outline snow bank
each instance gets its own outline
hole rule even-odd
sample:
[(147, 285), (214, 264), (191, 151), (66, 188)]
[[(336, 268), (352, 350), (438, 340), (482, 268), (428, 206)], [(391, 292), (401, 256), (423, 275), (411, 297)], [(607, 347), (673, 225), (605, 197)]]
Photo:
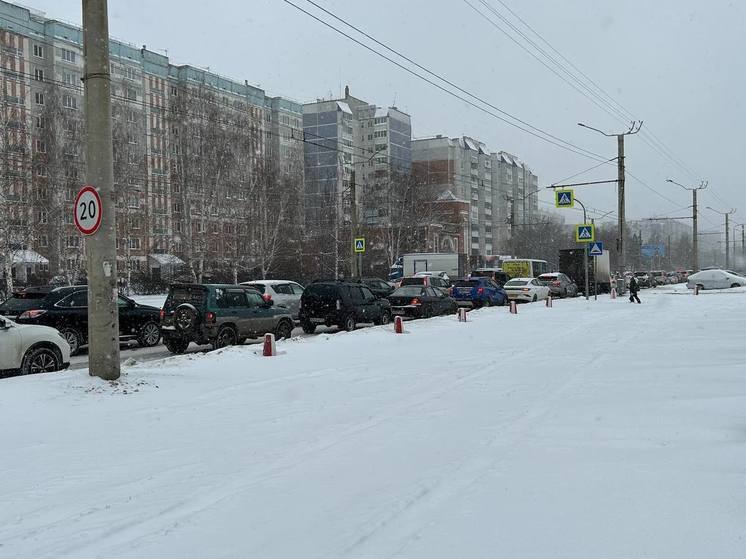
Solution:
[(739, 557), (746, 548), (746, 349), (743, 341), (746, 296), (647, 297), (641, 306), (622, 299), (577, 300), (521, 306), (517, 316), (500, 307), (475, 311), (464, 324), (451, 317), (406, 323), (407, 335), (394, 335), (390, 326), (278, 342), (279, 357), (260, 358), (256, 345), (186, 356), (127, 368), (121, 383), (106, 383), (76, 372), (3, 380), (0, 389), (2, 472), (0, 483), (0, 556), (17, 558), (352, 557), (452, 558), (457, 557)]

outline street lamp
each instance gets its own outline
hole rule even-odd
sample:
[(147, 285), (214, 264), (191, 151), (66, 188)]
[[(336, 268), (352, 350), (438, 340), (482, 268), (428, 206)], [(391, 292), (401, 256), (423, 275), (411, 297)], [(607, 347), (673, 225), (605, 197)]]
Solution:
[(697, 191), (706, 189), (708, 185), (707, 181), (702, 181), (699, 187), (687, 187), (669, 178), (665, 181), (677, 185), (683, 189), (692, 191), (693, 207), (692, 219), (693, 227), (692, 252), (693, 250), (692, 268), (695, 274), (698, 270), (699, 261), (698, 256), (698, 216), (697, 195)]

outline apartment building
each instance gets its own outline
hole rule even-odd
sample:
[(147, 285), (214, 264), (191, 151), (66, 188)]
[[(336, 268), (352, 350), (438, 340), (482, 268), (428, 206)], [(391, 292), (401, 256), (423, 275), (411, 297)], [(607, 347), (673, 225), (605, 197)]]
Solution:
[[(474, 257), (509, 253), (510, 237), (515, 228), (529, 224), (538, 217), (538, 177), (519, 159), (505, 152), (491, 152), (484, 143), (467, 136), (452, 138), (439, 135), (427, 138), (413, 140), (413, 173), (419, 182), (429, 186), (440, 207), (449, 199), (454, 203), (465, 201), (469, 203), (468, 223), (463, 227), (467, 231), (466, 240), (463, 245), (455, 247), (453, 238), (447, 235), (440, 244), (439, 250), (444, 250), (444, 246), (453, 247), (455, 252), (461, 252)], [(452, 230), (455, 224), (449, 223), (447, 229)]]
[[(287, 175), (284, 184), (303, 183), (302, 144), (291, 130), (301, 128), (302, 105), (281, 97), (268, 97), (262, 89), (187, 65), (173, 66), (165, 55), (117, 41), (110, 40), (114, 158), (120, 272), (156, 270), (198, 260), (200, 269), (238, 262), (247, 270), (256, 263), (254, 232), (245, 224), (257, 191), (257, 174)], [(75, 26), (46, 18), (42, 13), (0, 1), (0, 66), (3, 91), (2, 106), (0, 210), (5, 228), (0, 235), (7, 248), (32, 250), (48, 258), (50, 274), (78, 275), (84, 266), (83, 240), (73, 226), (70, 203), (85, 179), (85, 165), (82, 30)]]
[(346, 196), (354, 172), (356, 184), (356, 200), (362, 222), (368, 225), (380, 225), (391, 219), (387, 207), (388, 193), (399, 179), (411, 174), (411, 117), (395, 107), (381, 108), (353, 96), (347, 86), (344, 98), (318, 101), (304, 105), (305, 161), (305, 173), (307, 204), (307, 217), (310, 222), (318, 222), (329, 216), (328, 207), (337, 208), (336, 213), (349, 220), (349, 205)]

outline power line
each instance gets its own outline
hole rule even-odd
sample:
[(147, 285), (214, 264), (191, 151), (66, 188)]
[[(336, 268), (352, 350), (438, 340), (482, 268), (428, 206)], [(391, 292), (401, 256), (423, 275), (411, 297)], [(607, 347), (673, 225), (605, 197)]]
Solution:
[[(352, 36), (294, 3), (289, 0), (282, 0), (286, 3), (350, 40), (405, 71), (426, 82), (447, 94), (507, 124), (523, 131), (537, 138), (561, 148), (579, 155), (600, 161), (602, 156), (573, 144), (525, 122), (504, 110), (496, 108), (495, 110), (522, 124), (517, 124), (475, 103), (467, 98), (452, 91), (442, 85), (402, 64)], [(385, 47), (395, 53), (403, 59), (408, 59), (393, 48)], [(444, 83), (450, 83), (446, 79), (437, 74), (431, 73)], [(351, 28), (354, 28), (344, 20), (335, 16), (338, 20), (342, 21)], [(475, 99), (481, 99), (470, 93), (468, 95)]]

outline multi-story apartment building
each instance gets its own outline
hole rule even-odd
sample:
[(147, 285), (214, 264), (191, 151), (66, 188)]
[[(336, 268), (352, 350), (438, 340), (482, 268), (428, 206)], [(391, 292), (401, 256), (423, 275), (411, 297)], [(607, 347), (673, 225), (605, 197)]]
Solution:
[[(290, 130), (301, 128), (302, 105), (280, 97), (268, 97), (263, 90), (190, 66), (173, 66), (166, 56), (117, 41), (110, 41), (115, 182), (120, 272), (171, 267), (183, 261), (202, 270), (208, 262), (212, 268), (228, 265), (250, 269), (265, 261), (261, 243), (254, 242), (257, 234), (247, 223), (249, 215), (257, 210), (256, 198), (273, 183), (284, 185), (273, 189), (276, 199), (292, 181), (302, 186), (302, 144)], [(73, 227), (70, 203), (85, 179), (85, 164), (82, 33), (78, 27), (46, 18), (41, 13), (0, 1), (0, 80), (3, 86), (0, 201), (0, 241), (11, 247), (31, 249), (49, 258), (50, 273), (76, 276), (83, 268), (83, 240)]]
[[(525, 165), (516, 158), (504, 152), (491, 153), (484, 143), (466, 136), (452, 139), (438, 134), (434, 137), (413, 140), (413, 170), (416, 180), (432, 189), (431, 196), (438, 197), (440, 207), (448, 200), (455, 202), (469, 201), (469, 218), (465, 228), (468, 232), (464, 246), (456, 246), (452, 237), (444, 237), (438, 249), (449, 248), (475, 257), (508, 253), (511, 232), (529, 223), (538, 216), (538, 177)], [(453, 224), (449, 224), (449, 229), (453, 229)]]
[(307, 219), (318, 222), (329, 216), (329, 207), (338, 207), (337, 213), (349, 219), (349, 204), (345, 202), (351, 179), (355, 175), (357, 204), (362, 222), (371, 225), (385, 223), (389, 218), (386, 209), (386, 193), (399, 178), (409, 176), (411, 169), (411, 117), (395, 107), (384, 109), (352, 96), (347, 86), (344, 98), (318, 101), (304, 105), (305, 161), (305, 173), (307, 204)]

